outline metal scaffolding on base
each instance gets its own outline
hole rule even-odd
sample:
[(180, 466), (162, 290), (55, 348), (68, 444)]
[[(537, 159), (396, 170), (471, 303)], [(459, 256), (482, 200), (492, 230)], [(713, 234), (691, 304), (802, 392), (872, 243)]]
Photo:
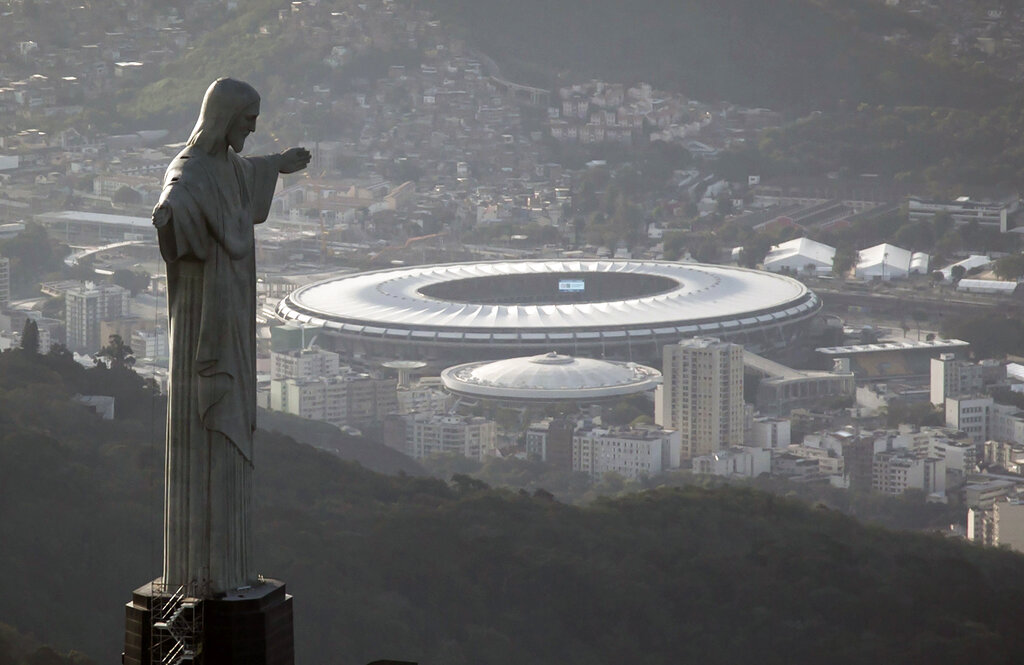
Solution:
[(203, 640), (203, 608), (202, 599), (188, 586), (182, 585), (170, 594), (161, 594), (153, 604), (152, 623), (151, 663), (162, 665), (181, 665), (200, 662), (199, 658), (202, 652)]

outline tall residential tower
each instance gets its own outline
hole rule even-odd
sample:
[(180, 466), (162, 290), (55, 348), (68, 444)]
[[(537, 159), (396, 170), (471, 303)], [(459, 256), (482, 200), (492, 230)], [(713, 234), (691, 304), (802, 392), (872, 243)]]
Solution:
[(744, 411), (743, 388), (743, 347), (737, 344), (722, 342), (716, 338), (692, 338), (663, 348), (663, 381), (656, 398), (656, 422), (665, 428), (679, 430), (682, 438), (682, 457), (689, 458), (708, 454), (743, 443), (743, 417)]

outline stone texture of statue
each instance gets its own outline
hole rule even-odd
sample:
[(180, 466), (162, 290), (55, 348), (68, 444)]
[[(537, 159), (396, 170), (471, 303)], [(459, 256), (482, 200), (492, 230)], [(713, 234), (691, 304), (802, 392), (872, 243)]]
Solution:
[(246, 83), (226, 78), (215, 81), (207, 90), (198, 120), (187, 145), (168, 167), (153, 218), (167, 270), (168, 308), (170, 327), (170, 372), (165, 471), (163, 584), (171, 588), (187, 584), (202, 595), (217, 594), (253, 583), (255, 576), (251, 554), (251, 512), (253, 472), (253, 434), (256, 422), (255, 373), (255, 286), (254, 225), (266, 220), (279, 174), (296, 172), (308, 166), (310, 152), (296, 147), (279, 154), (257, 157), (239, 157), (248, 135), (254, 131), (260, 103), (259, 94)]

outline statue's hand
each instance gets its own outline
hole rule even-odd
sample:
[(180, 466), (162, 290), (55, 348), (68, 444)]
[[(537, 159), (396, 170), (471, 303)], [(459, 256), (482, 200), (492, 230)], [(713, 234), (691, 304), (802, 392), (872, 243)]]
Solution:
[(306, 168), (311, 159), (311, 153), (305, 148), (298, 147), (289, 149), (280, 154), (279, 172), (283, 174), (287, 174), (296, 172)]
[(171, 208), (165, 203), (161, 203), (155, 207), (152, 213), (152, 222), (157, 229), (161, 228), (170, 222), (172, 215)]

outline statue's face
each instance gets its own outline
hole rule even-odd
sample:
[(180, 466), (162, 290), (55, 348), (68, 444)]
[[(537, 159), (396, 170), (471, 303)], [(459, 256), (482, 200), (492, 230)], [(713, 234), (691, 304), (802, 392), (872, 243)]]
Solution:
[(245, 141), (249, 134), (255, 132), (256, 121), (259, 115), (259, 104), (256, 103), (249, 106), (245, 109), (237, 116), (228, 129), (227, 136), (227, 142), (236, 153), (241, 153)]

